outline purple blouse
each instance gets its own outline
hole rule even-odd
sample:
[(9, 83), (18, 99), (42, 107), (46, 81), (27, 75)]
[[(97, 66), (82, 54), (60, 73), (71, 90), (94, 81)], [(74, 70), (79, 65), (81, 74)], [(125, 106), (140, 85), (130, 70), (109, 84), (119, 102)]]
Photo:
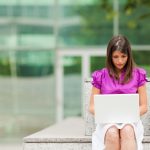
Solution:
[[(137, 88), (145, 84), (147, 80), (146, 79), (146, 71), (144, 69), (140, 68), (134, 68), (133, 73), (133, 79), (129, 82), (126, 84), (122, 84), (117, 81), (119, 80), (114, 79), (109, 76), (108, 69), (106, 68), (101, 69), (103, 70), (98, 70), (92, 73), (92, 79), (93, 77), (92, 85), (97, 88), (100, 89), (101, 94), (122, 94), (137, 93)], [(120, 79), (121, 81), (123, 78), (124, 72), (123, 74), (122, 72)]]

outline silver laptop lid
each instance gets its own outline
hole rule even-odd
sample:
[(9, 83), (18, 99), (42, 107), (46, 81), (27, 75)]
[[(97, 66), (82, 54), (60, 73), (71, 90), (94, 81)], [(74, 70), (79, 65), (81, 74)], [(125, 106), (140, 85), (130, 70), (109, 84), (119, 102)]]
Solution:
[(94, 95), (95, 116), (95, 123), (129, 123), (138, 122), (140, 118), (139, 109), (139, 94), (104, 94), (100, 94), (98, 95)]

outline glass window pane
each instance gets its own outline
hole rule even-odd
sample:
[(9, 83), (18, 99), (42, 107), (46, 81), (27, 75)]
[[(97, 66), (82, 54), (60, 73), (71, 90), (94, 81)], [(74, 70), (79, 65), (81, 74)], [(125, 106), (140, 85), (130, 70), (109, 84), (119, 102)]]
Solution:
[(36, 51), (29, 50), (27, 51), (17, 51), (16, 53), (17, 61), (16, 59), (17, 67), (17, 75), (20, 76), (47, 76), (53, 73), (54, 71), (54, 52), (52, 51), (48, 51), (40, 50)]
[(8, 12), (7, 11), (7, 6), (5, 5), (0, 5), (0, 16), (7, 16)]
[[(0, 5), (0, 16), (2, 16), (0, 26), (0, 45), (3, 45), (12, 47), (12, 43), (15, 48), (17, 45), (24, 46), (32, 46), (30, 45), (45, 47), (54, 47), (55, 44), (54, 29), (53, 23), (54, 24), (53, 18), (54, 14), (54, 3), (48, 3), (48, 5), (44, 3), (42, 4), (33, 5), (29, 4), (24, 5), (18, 2), (18, 3), (12, 5), (8, 5), (4, 4), (5, 5)], [(16, 18), (18, 18), (14, 21), (12, 20)]]
[(0, 24), (0, 45), (3, 46), (10, 46), (8, 45), (12, 44), (13, 41), (14, 43), (15, 37), (16, 36), (11, 35), (12, 30), (11, 26), (3, 24)]
[(81, 104), (81, 57), (64, 57), (64, 89), (64, 115), (65, 117), (74, 116), (81, 116), (82, 105)]
[[(52, 4), (48, 5), (44, 5), (45, 4), (41, 5), (19, 5), (20, 11), (18, 14), (20, 16), (28, 18), (33, 18), (37, 19), (35, 18), (42, 19), (53, 18), (54, 12), (53, 13), (54, 9), (54, 6)], [(15, 12), (15, 9), (14, 10)]]
[(55, 43), (54, 34), (53, 28), (47, 24), (46, 26), (44, 25), (45, 26), (40, 25), (36, 25), (36, 23), (32, 25), (22, 25), (18, 26), (18, 44), (23, 46), (30, 45), (34, 45), (35, 47), (39, 46), (37, 47), (54, 47)]
[(4, 136), (0, 137), (0, 141), (7, 141), (12, 139), (21, 141), (23, 137), (50, 125), (55, 122), (55, 107), (54, 84), (55, 86), (54, 79), (54, 51), (50, 50), (51, 51), (45, 51), (41, 49), (41, 51), (33, 51), (29, 50), (23, 51), (0, 51), (0, 68), (1, 66), (0, 75), (0, 80), (1, 84), (0, 91), (1, 98), (0, 99), (0, 120), (4, 120), (0, 127), (3, 131)]

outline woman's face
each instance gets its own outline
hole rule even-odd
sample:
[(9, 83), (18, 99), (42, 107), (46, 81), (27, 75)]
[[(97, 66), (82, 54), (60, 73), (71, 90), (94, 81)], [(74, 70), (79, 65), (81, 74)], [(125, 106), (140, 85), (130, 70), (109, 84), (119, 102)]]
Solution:
[(128, 59), (128, 58), (127, 54), (125, 54), (121, 52), (118, 50), (117, 50), (113, 52), (112, 55), (112, 61), (117, 70), (122, 70), (126, 64), (126, 63)]

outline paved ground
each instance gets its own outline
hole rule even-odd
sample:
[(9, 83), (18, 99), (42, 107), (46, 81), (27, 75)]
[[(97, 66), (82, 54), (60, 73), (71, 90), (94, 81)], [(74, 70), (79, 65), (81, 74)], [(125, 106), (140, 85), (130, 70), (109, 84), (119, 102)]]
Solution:
[(0, 144), (0, 150), (22, 150), (22, 145), (20, 144)]

